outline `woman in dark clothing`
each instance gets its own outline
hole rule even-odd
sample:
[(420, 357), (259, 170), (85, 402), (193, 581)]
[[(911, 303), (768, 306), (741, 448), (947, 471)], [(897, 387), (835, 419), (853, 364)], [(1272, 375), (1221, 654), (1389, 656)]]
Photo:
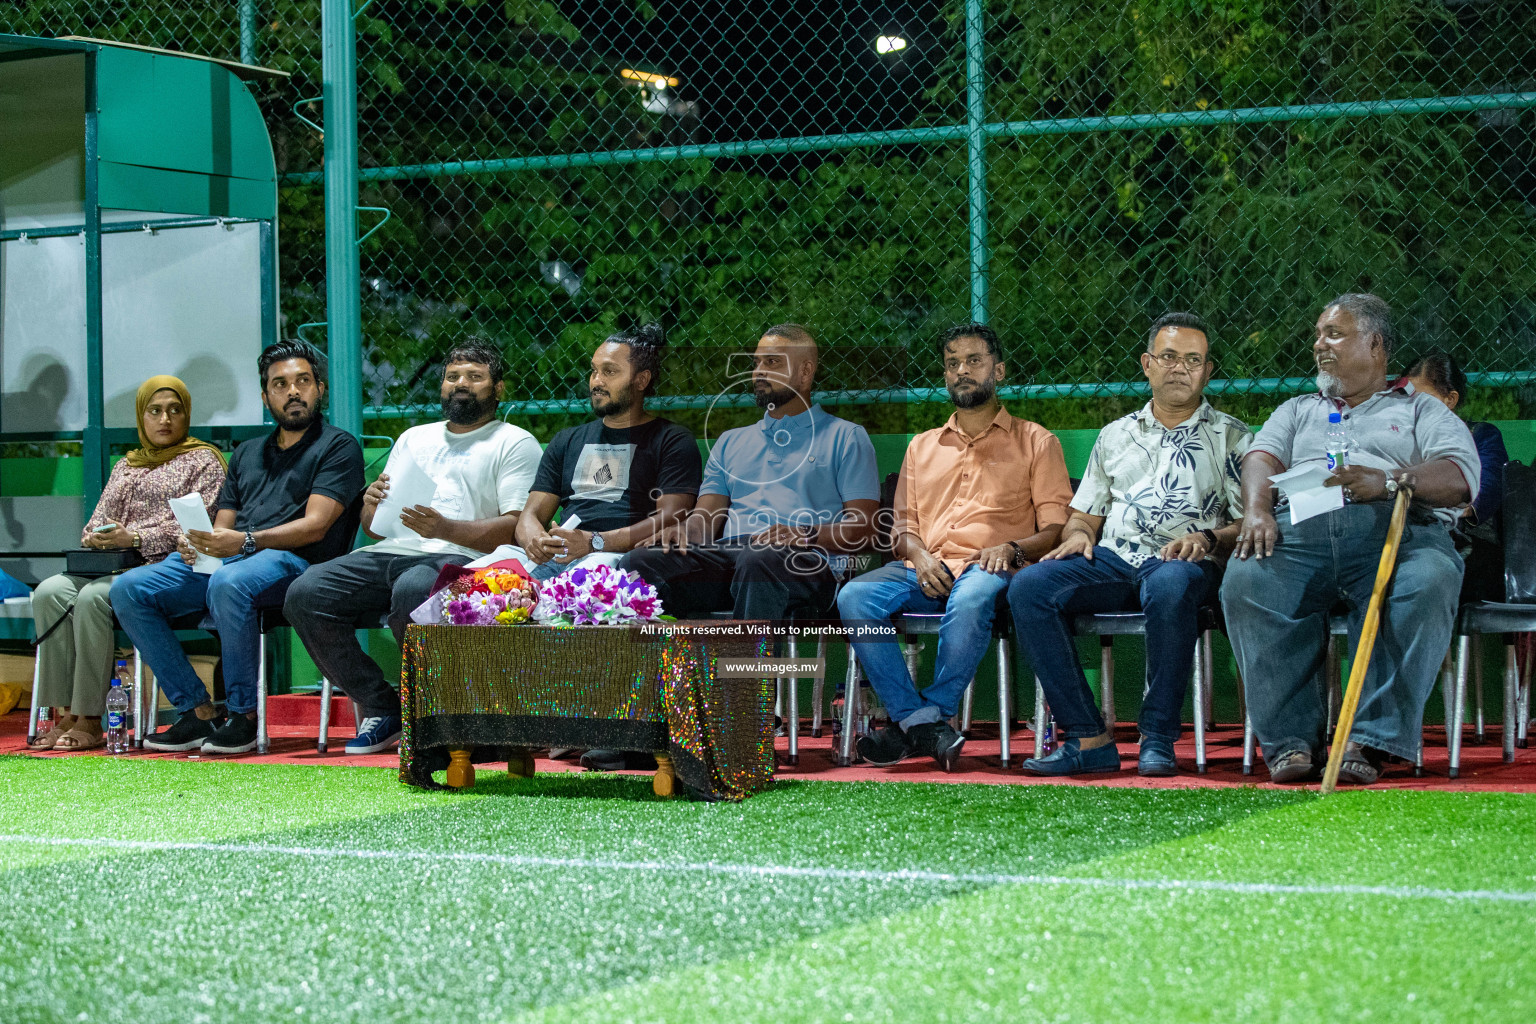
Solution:
[[(1466, 562), (1462, 602), (1481, 600), (1502, 601), (1504, 597), (1502, 544), (1498, 519), (1504, 496), (1504, 467), (1508, 457), (1501, 431), (1490, 422), (1470, 422), (1468, 426), (1480, 457), (1481, 481), (1477, 498), (1465, 511), (1452, 536)], [(1466, 375), (1452, 356), (1436, 350), (1420, 358), (1405, 375), (1414, 388), (1437, 399), (1454, 412), (1469, 393)]]

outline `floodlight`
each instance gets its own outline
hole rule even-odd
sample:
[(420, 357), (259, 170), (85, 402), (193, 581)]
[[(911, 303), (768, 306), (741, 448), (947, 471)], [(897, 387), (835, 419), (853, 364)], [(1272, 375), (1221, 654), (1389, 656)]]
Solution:
[(883, 55), (893, 53), (904, 49), (908, 46), (908, 42), (905, 38), (895, 35), (882, 35), (875, 41), (875, 48), (878, 53)]

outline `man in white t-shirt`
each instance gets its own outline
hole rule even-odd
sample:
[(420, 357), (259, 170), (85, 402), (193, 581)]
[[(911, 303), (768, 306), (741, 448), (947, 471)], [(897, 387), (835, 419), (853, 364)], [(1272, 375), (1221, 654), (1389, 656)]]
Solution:
[[(503, 393), (501, 354), (487, 344), (469, 341), (448, 354), (440, 396), (447, 421), (409, 428), (398, 438), (381, 477), (363, 495), (362, 529), (380, 542), (308, 569), (289, 589), (283, 611), (322, 674), (357, 703), (364, 719), (356, 738), (345, 747), (348, 754), (375, 753), (397, 744), (401, 730), (398, 694), (356, 639), (356, 629), (375, 625), (384, 612), (398, 642), (403, 642), (412, 611), (425, 600), (443, 565), (462, 565), (511, 540), (541, 457), (540, 445), (529, 432), (496, 419), (497, 407)], [(412, 492), (388, 501), (391, 482)]]

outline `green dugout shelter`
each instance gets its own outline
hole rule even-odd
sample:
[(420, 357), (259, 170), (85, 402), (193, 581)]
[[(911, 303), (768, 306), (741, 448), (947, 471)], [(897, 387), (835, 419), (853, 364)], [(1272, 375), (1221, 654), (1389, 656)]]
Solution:
[[(187, 382), (193, 398), (193, 428), (257, 426), (264, 418), (254, 371), (257, 354), (278, 334), (276, 176), (272, 148), (260, 109), (246, 82), (284, 73), (174, 52), (81, 38), (36, 38), (0, 35), (0, 418), (0, 441), (83, 439), (85, 508), (92, 506), (106, 478), (108, 441), (134, 439), (133, 397), (140, 381), (155, 373), (173, 373)], [(58, 548), (52, 538), (15, 536), (35, 516), (10, 507), (1, 511), (22, 549)]]

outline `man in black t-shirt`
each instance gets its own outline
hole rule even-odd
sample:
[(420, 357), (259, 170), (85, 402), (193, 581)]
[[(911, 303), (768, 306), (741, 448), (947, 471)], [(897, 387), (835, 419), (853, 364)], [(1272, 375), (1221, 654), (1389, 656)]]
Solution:
[[(595, 350), (589, 382), (592, 407), (600, 419), (559, 432), (546, 448), (515, 534), (522, 549), (513, 551), (539, 579), (548, 579), (576, 565), (615, 564), (622, 555), (687, 514), (694, 504), (702, 477), (702, 462), (694, 436), (683, 426), (647, 412), (644, 399), (655, 390), (664, 340), (658, 327), (649, 326), (611, 336)], [(561, 524), (550, 528), (557, 506), (561, 509)]]
[[(264, 402), (278, 425), (270, 435), (243, 442), (231, 456), (211, 532), (192, 531), (178, 537), (178, 556), (125, 572), (113, 584), (109, 597), (120, 624), (157, 675), (161, 688), (180, 714), (177, 723), (146, 738), (147, 749), (239, 754), (255, 748), (259, 637), (258, 609), (281, 605), (288, 586), (311, 565), (347, 552), (356, 533), (363, 482), (363, 453), (356, 437), (325, 422), (319, 411), (326, 392), (325, 360), (303, 342), (284, 341), (268, 347), (258, 359)], [(206, 614), (220, 638), (228, 720), (219, 725), (207, 691), (185, 656), (170, 624), (174, 619), (195, 613)], [(199, 555), (223, 560), (212, 572), (194, 565)]]

